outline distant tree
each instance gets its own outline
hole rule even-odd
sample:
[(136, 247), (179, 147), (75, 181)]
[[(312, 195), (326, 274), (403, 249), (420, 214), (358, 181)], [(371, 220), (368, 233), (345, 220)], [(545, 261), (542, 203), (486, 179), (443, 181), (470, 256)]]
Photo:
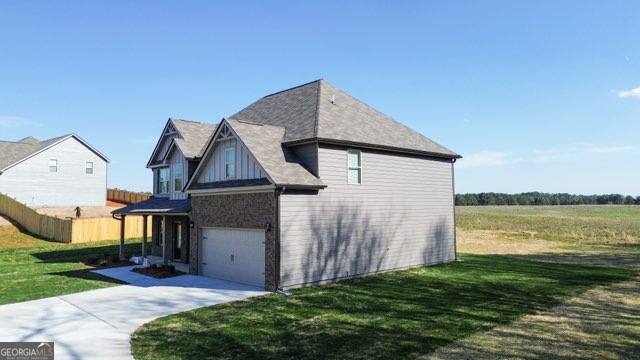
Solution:
[(624, 196), (620, 194), (580, 195), (576, 195), (565, 193), (550, 193), (529, 192), (525, 193), (512, 194), (498, 193), (477, 193), (457, 194), (455, 198), (456, 205), (466, 206), (505, 205), (570, 205), (593, 204), (613, 204), (640, 205), (640, 197)]

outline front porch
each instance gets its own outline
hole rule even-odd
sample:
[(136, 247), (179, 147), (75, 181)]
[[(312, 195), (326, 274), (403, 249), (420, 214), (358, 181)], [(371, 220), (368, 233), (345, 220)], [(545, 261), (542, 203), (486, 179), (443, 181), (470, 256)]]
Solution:
[[(189, 273), (190, 246), (189, 241), (190, 224), (189, 213), (191, 209), (189, 199), (179, 200), (171, 200), (167, 198), (153, 197), (145, 201), (127, 206), (112, 212), (113, 217), (120, 220), (120, 258), (124, 260), (124, 253), (126, 217), (131, 216), (143, 216), (143, 236), (141, 250), (141, 256), (148, 259), (151, 264), (160, 263), (165, 265), (174, 264), (178, 270)], [(151, 218), (151, 240), (150, 244), (148, 233), (149, 218)]]
[[(189, 265), (188, 263), (180, 262), (173, 262), (170, 264), (174, 265), (176, 270), (186, 273), (189, 273)], [(164, 264), (164, 259), (160, 256), (149, 255), (145, 257), (148, 260), (150, 265), (157, 264)]]

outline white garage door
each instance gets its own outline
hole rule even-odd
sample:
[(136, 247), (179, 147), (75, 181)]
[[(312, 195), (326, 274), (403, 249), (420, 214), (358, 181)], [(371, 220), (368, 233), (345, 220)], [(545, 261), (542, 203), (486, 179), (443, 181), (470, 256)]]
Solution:
[(202, 273), (206, 276), (264, 287), (265, 255), (264, 249), (265, 235), (265, 230), (251, 229), (209, 228), (204, 228), (202, 246)]

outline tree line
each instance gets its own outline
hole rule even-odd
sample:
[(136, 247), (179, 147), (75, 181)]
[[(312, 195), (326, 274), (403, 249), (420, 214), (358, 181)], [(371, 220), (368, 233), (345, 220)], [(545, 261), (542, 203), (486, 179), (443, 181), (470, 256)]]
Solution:
[(463, 206), (505, 205), (600, 205), (613, 204), (640, 205), (640, 196), (635, 197), (618, 194), (584, 195), (578, 195), (563, 193), (552, 193), (528, 192), (526, 193), (513, 194), (499, 193), (478, 193), (456, 194), (455, 199), (456, 205)]

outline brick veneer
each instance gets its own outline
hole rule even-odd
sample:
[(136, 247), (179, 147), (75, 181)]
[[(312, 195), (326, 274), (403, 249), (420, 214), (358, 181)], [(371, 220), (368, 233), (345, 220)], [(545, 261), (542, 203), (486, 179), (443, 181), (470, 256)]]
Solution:
[(194, 227), (190, 233), (190, 272), (196, 274), (201, 273), (200, 265), (201, 261), (200, 247), (201, 227), (222, 227), (260, 229), (264, 229), (267, 223), (271, 224), (271, 230), (266, 232), (265, 251), (265, 289), (275, 292), (277, 281), (277, 252), (276, 248), (277, 242), (276, 196), (274, 192), (264, 192), (260, 193), (230, 194), (199, 196), (191, 196), (191, 219), (194, 223)]

